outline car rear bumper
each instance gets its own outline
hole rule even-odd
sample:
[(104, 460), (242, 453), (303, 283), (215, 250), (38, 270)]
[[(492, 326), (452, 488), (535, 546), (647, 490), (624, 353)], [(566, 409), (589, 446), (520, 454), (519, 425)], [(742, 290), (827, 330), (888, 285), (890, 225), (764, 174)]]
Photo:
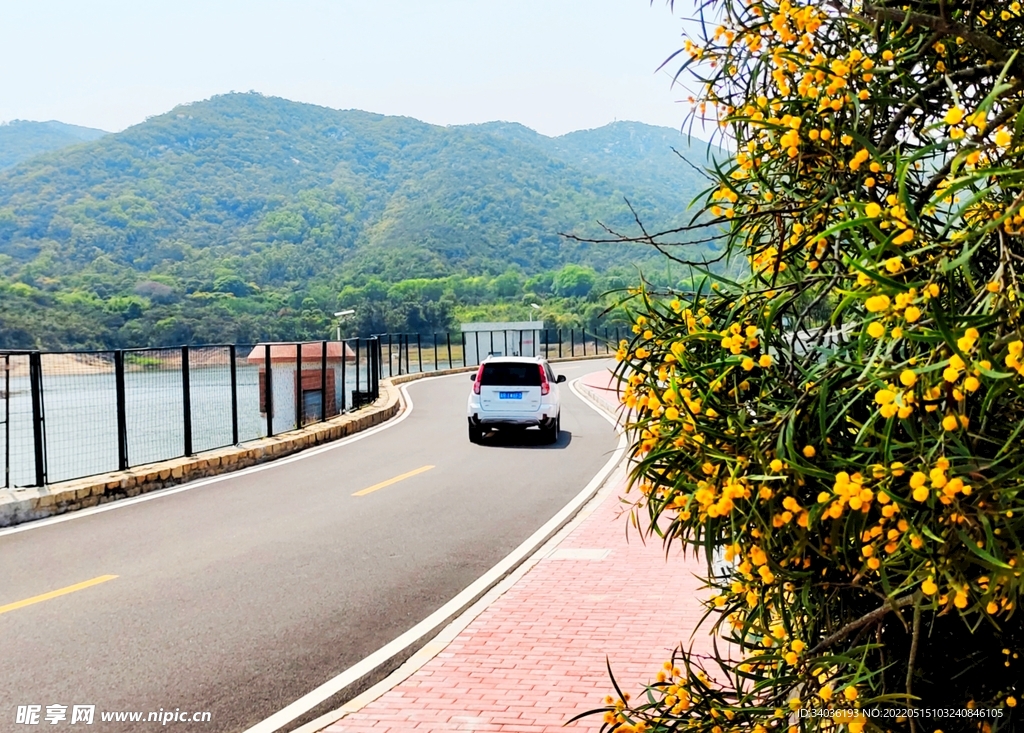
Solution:
[(556, 418), (554, 414), (550, 416), (543, 413), (519, 413), (509, 414), (487, 413), (481, 414), (477, 413), (469, 416), (469, 423), (475, 427), (497, 428), (504, 427), (548, 427), (555, 422)]

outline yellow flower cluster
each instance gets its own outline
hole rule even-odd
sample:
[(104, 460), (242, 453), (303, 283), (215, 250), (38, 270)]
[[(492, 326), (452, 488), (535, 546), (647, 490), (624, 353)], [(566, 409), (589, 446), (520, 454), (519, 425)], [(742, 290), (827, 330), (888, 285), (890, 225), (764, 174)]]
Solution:
[(731, 478), (724, 483), (719, 491), (714, 484), (706, 481), (699, 481), (693, 497), (699, 509), (699, 517), (703, 520), (723, 517), (729, 514), (735, 506), (735, 499), (750, 499), (752, 490), (744, 480)]
[(1021, 355), (1024, 350), (1024, 343), (1020, 340), (1015, 340), (1008, 345), (1007, 354), (1004, 360), (1005, 365), (1010, 368), (1015, 370), (1020, 376), (1024, 376), (1024, 365), (1020, 360)]
[(721, 347), (728, 350), (735, 355), (739, 355), (745, 350), (751, 350), (756, 349), (760, 346), (760, 341), (758, 336), (759, 330), (756, 326), (750, 325), (744, 327), (739, 324), (734, 323), (726, 330), (721, 335)]
[(972, 493), (972, 486), (966, 483), (959, 477), (949, 478), (947, 474), (950, 464), (946, 458), (940, 457), (926, 475), (923, 471), (916, 471), (910, 476), (909, 483), (914, 501), (921, 503), (928, 501), (932, 496), (937, 496), (939, 501), (945, 505), (951, 504), (959, 495), (968, 496)]
[[(892, 297), (884, 293), (877, 292), (878, 284), (871, 276), (860, 270), (857, 275), (857, 284), (873, 293), (865, 299), (864, 306), (867, 312), (881, 319), (869, 322), (864, 331), (873, 338), (881, 338), (888, 333), (894, 341), (903, 338), (905, 326), (918, 323), (923, 314), (922, 307), (930, 300), (939, 296), (942, 291), (937, 283), (930, 283), (920, 292), (915, 286)], [(885, 268), (891, 272), (902, 270), (902, 261), (898, 258), (889, 258), (885, 263)], [(885, 322), (896, 321), (898, 323), (887, 332)]]
[[(851, 474), (843, 471), (836, 474), (831, 493), (824, 491), (820, 492), (817, 498), (817, 503), (826, 506), (822, 518), (840, 519), (847, 508), (867, 514), (876, 498), (881, 503), (888, 503), (889, 497), (884, 492), (877, 495), (869, 488), (865, 486), (865, 477), (858, 472)], [(898, 507), (892, 505), (894, 509), (898, 511)]]

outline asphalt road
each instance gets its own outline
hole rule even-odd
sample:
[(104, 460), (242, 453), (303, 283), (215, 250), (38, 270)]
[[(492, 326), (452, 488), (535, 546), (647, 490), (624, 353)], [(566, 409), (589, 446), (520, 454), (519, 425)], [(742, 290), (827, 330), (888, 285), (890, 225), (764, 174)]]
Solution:
[[(474, 581), (558, 512), (603, 466), (617, 442), (610, 424), (562, 385), (562, 437), (556, 445), (542, 445), (533, 432), (476, 445), (468, 443), (464, 412), (469, 378), (459, 375), (409, 384), (415, 410), (403, 422), (364, 439), (301, 459), (175, 494), (0, 537), (0, 607), (106, 575), (118, 577), (78, 591), (0, 613), (0, 732), (39, 729), (14, 724), (18, 705), (65, 705), (96, 704), (95, 732), (156, 730), (158, 723), (101, 723), (99, 711), (209, 710), (212, 723), (171, 723), (169, 730), (242, 731), (299, 698), (413, 626)], [(579, 362), (553, 366), (570, 379), (606, 367), (609, 362)], [(352, 494), (428, 465), (435, 467), (359, 497)]]

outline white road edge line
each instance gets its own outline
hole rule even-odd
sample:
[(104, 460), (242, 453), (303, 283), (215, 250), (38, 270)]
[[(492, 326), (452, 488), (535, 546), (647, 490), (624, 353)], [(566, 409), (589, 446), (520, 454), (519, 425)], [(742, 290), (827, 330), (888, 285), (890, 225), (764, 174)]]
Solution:
[(324, 453), (364, 439), (400, 424), (413, 412), (414, 404), (407, 390), (407, 384), (414, 384), (439, 379), (461, 376), (456, 374), (426, 377), (399, 386), (399, 395), (402, 405), (400, 415), (380, 425), (358, 433), (352, 436), (314, 448), (302, 451), (294, 455), (274, 460), (237, 471), (230, 472), (165, 489), (158, 490), (135, 497), (113, 501), (109, 503), (27, 523), (0, 530), (0, 537), (41, 528), (131, 506), (225, 481), (272, 469)]
[(291, 733), (314, 733), (368, 703), (411, 674), (447, 646), (450, 641), (492, 602), (509, 588), (551, 549), (549, 545), (562, 539), (570, 526), (574, 527), (585, 518), (582, 508), (593, 500), (591, 512), (597, 505), (596, 499), (602, 487), (616, 485), (605, 481), (620, 462), (626, 450), (626, 436), (615, 419), (595, 405), (590, 398), (577, 389), (578, 378), (569, 383), (570, 390), (585, 404), (614, 426), (619, 433), (619, 441), (610, 458), (586, 486), (560, 511), (525, 541), (482, 576), (432, 614), (387, 644), (268, 718), (249, 728), (243, 733), (274, 733), (390, 660), (406, 648), (448, 620), (449, 624), (396, 671), (343, 706), (300, 727)]

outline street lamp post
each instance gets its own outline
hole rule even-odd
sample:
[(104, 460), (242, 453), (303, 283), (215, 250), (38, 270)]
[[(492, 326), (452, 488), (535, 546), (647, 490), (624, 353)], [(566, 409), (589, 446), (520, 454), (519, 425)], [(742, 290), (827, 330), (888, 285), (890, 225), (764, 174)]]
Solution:
[[(530, 305), (532, 309), (538, 310), (542, 309), (540, 305), (535, 303), (531, 303)], [(530, 319), (531, 323), (534, 320), (533, 315), (534, 315), (532, 310), (531, 309), (530, 315)]]
[(341, 342), (341, 320), (356, 313), (354, 309), (347, 309), (334, 313), (334, 316), (339, 319), (337, 327), (337, 340)]

